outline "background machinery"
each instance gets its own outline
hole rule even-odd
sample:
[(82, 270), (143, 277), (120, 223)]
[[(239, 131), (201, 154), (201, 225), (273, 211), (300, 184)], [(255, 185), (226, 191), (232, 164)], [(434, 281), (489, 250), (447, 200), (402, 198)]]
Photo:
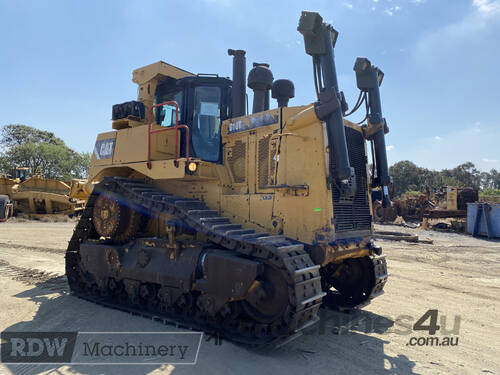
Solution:
[[(247, 78), (245, 50), (228, 50), (233, 59), (233, 79), (210, 75), (196, 75), (163, 62), (155, 63), (133, 71), (133, 81), (139, 85), (138, 100), (113, 106), (113, 131), (98, 134), (89, 172), (89, 181), (94, 187), (68, 246), (66, 257), (66, 272), (71, 289), (78, 296), (109, 306), (181, 323), (193, 328), (221, 334), (233, 340), (246, 343), (266, 343), (293, 338), (318, 320), (318, 310), (322, 305), (329, 308), (354, 308), (364, 306), (381, 293), (387, 278), (385, 258), (372, 240), (373, 226), (369, 194), (370, 185), (379, 186), (387, 203), (389, 181), (383, 134), (388, 130), (381, 111), (379, 88), (383, 74), (365, 58), (358, 58), (354, 68), (361, 93), (354, 111), (365, 101), (367, 109), (367, 125), (360, 126), (345, 119), (347, 105), (338, 87), (333, 52), (338, 33), (315, 12), (303, 12), (297, 29), (304, 37), (306, 52), (312, 56), (318, 101), (311, 105), (288, 107), (288, 100), (294, 97), (293, 82), (282, 79), (275, 80), (268, 64), (255, 63)], [(372, 142), (375, 162), (373, 182), (368, 179), (366, 139)], [(253, 114), (246, 114), (246, 83), (253, 91)], [(278, 108), (270, 107), (270, 96), (278, 100)]]
[(465, 218), (467, 215), (467, 203), (473, 203), (479, 201), (479, 196), (478, 189), (467, 187), (458, 187), (446, 186), (432, 193), (430, 191), (424, 192), (413, 192), (401, 195), (401, 196), (392, 200), (389, 206), (383, 207), (380, 195), (380, 189), (376, 189), (372, 190), (372, 199), (374, 218), (376, 222), (383, 223), (393, 222), (399, 216), (405, 220), (414, 221), (421, 221), (425, 219), (456, 218)]
[(72, 215), (78, 214), (83, 208), (86, 200), (86, 196), (82, 194), (73, 197), (70, 193), (72, 184), (81, 185), (81, 181), (76, 180), (70, 183), (58, 180), (45, 178), (40, 174), (31, 174), (30, 168), (22, 167), (13, 167), (11, 174), (0, 178), (0, 220), (5, 221), (16, 213), (21, 213), (33, 217), (37, 217), (41, 215), (59, 214)]

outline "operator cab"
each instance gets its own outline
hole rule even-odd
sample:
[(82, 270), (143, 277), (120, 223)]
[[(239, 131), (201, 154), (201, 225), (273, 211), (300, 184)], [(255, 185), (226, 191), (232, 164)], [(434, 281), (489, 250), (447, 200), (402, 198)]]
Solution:
[[(226, 78), (221, 78), (216, 75), (199, 75), (185, 77), (177, 80), (170, 77), (159, 83), (156, 89), (154, 103), (158, 104), (170, 101), (175, 101), (179, 104), (178, 124), (186, 124), (190, 130), (190, 154), (202, 160), (218, 163), (222, 162), (221, 127), (222, 121), (230, 117), (230, 111), (229, 100), (232, 81)], [(154, 115), (157, 124), (168, 127), (176, 125), (176, 106), (165, 105), (155, 108)], [(181, 156), (185, 156), (185, 131), (181, 128)]]
[(13, 167), (10, 175), (7, 176), (10, 178), (18, 179), (21, 181), (19, 182), (24, 182), (29, 176), (30, 171), (29, 168), (25, 167)]

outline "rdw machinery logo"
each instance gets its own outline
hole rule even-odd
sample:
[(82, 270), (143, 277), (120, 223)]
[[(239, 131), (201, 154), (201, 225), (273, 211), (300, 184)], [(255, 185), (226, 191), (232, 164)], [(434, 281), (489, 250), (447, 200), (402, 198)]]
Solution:
[(2, 332), (1, 337), (2, 342), (1, 349), (1, 361), (13, 363), (66, 363), (71, 362), (77, 336), (77, 332)]

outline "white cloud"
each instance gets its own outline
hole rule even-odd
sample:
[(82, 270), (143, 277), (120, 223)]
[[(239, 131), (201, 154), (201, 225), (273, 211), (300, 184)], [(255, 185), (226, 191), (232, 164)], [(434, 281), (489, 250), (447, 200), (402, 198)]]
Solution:
[(343, 5), (348, 8), (351, 9), (353, 8), (353, 5), (349, 3), (344, 3)]
[(439, 140), (443, 139), (439, 136), (435, 136), (434, 139), (439, 141)]
[(380, 1), (378, 0), (373, 0), (373, 2), (378, 3)]
[[(430, 137), (423, 136), (414, 140), (412, 144), (404, 148), (398, 147), (394, 152), (389, 154), (392, 163), (401, 160), (412, 160), (418, 165), (431, 169), (438, 170), (445, 168), (453, 168), (460, 164), (468, 161), (472, 162), (481, 170), (485, 171), (489, 170), (493, 167), (498, 167), (500, 163), (500, 155), (495, 151), (499, 148), (497, 144), (500, 137), (500, 123), (495, 123), (481, 124), (482, 129), (481, 133), (475, 132), (473, 123), (461, 128), (456, 128), (445, 134), (441, 135), (442, 141), (434, 141), (434, 136)], [(483, 133), (488, 134), (488, 138), (484, 136)], [(393, 160), (394, 155), (398, 158)], [(498, 164), (494, 164), (496, 159)]]
[(402, 9), (401, 8), (400, 6), (393, 6), (395, 7), (391, 7), (385, 10), (384, 13), (385, 13), (390, 16), (391, 16), (396, 12)]
[(473, 0), (473, 6), (481, 13), (487, 15), (500, 14), (500, 1), (494, 0)]
[(393, 145), (388, 145), (386, 148), (387, 151), (391, 151), (395, 149), (395, 146)]

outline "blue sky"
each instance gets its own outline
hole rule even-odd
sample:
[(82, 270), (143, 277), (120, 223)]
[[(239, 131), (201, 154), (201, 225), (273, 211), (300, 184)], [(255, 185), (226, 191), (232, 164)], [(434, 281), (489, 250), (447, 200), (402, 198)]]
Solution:
[(386, 73), (381, 90), (383, 110), (391, 130), (386, 139), (390, 164), (407, 159), (431, 169), (449, 168), (470, 160), (483, 170), (500, 169), (500, 0), (363, 0), (269, 1), (205, 0), (193, 1), (18, 1), (0, 0), (0, 83), (0, 124), (21, 123), (52, 131), (77, 151), (92, 151), (96, 133), (110, 130), (111, 105), (136, 98), (136, 85), (131, 82), (132, 69), (161, 60), (196, 73), (218, 73), (223, 76), (231, 76), (231, 59), (226, 55), (227, 48), (246, 49), (248, 69), (253, 61), (270, 63), (275, 79), (287, 78), (295, 82), (296, 96), (289, 105), (305, 104), (314, 101), (314, 91), (311, 60), (305, 53), (302, 38), (296, 29), (301, 10), (316, 10), (340, 32), (336, 48), (336, 60), (340, 85), (352, 107), (357, 96), (353, 65), (357, 56), (366, 56)]

